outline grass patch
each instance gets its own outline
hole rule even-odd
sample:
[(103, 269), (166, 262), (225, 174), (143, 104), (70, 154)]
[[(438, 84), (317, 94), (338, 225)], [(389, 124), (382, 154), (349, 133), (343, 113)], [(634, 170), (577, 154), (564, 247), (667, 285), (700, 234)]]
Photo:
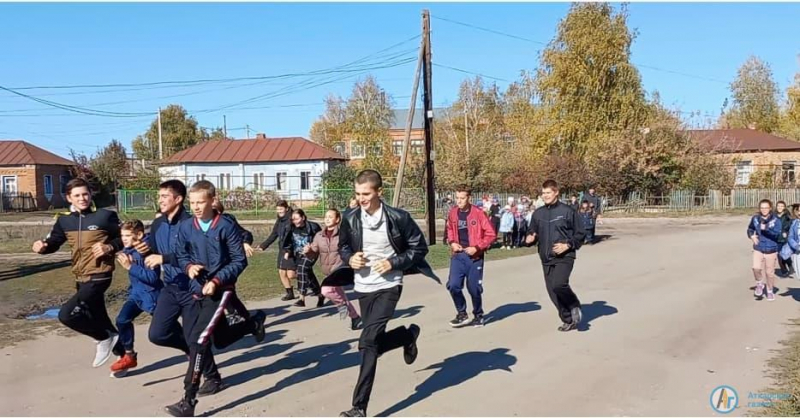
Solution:
[[(800, 416), (800, 318), (790, 322), (791, 329), (789, 339), (780, 342), (782, 347), (770, 362), (769, 375), (776, 383), (764, 393), (773, 394), (787, 394), (791, 396), (787, 399), (773, 401), (770, 406), (749, 411), (748, 416), (770, 416), (793, 417)], [(745, 398), (739, 402), (748, 402)]]
[[(11, 345), (21, 340), (31, 339), (54, 330), (65, 331), (56, 320), (25, 320), (28, 315), (40, 313), (49, 308), (58, 307), (71, 297), (75, 291), (75, 283), (68, 266), (0, 282), (0, 347)], [(248, 260), (249, 265), (237, 282), (237, 292), (243, 300), (261, 300), (273, 297), (283, 293), (276, 266), (276, 254), (274, 245), (265, 253), (258, 253)], [(113, 321), (127, 296), (128, 279), (126, 270), (119, 268), (115, 271), (111, 286), (106, 293), (106, 300), (109, 313)], [(430, 246), (430, 251), (426, 259), (434, 269), (449, 267), (449, 247), (442, 245)], [(534, 254), (535, 248), (523, 248), (511, 250), (494, 250), (487, 253), (486, 260), (496, 260), (525, 255)], [(262, 240), (266, 237), (267, 227), (253, 231), (258, 239)], [(20, 262), (14, 265), (7, 264), (2, 267), (14, 268), (24, 263)], [(319, 265), (315, 267), (318, 278), (324, 277), (319, 269)], [(65, 335), (77, 335), (67, 330)], [(143, 316), (143, 322), (148, 317)]]

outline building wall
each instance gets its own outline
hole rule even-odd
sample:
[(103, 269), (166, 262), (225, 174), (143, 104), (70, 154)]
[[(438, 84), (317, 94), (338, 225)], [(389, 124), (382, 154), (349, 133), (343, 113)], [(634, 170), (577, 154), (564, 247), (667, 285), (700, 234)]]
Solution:
[[(277, 173), (286, 173), (286, 190), (277, 191), (283, 196), (288, 199), (299, 199), (308, 198), (312, 195), (316, 196), (321, 188), (321, 176), (330, 168), (334, 167), (339, 162), (319, 161), (309, 161), (307, 162), (292, 162), (257, 164), (250, 163), (238, 164), (185, 164), (169, 166), (163, 166), (159, 169), (163, 180), (174, 178), (180, 179), (189, 186), (198, 179), (198, 175), (205, 175), (205, 179), (210, 181), (219, 188), (228, 189), (227, 184), (220, 185), (220, 174), (230, 174), (230, 189), (243, 188), (249, 190), (261, 188), (265, 190), (277, 190)], [(310, 172), (308, 190), (301, 190), (301, 172)], [(263, 175), (263, 184), (256, 184), (256, 174)]]
[[(780, 152), (776, 152), (764, 151), (766, 152), (732, 153), (719, 154), (729, 163), (729, 168), (734, 174), (739, 169), (748, 169), (739, 164), (749, 161), (751, 163), (749, 169), (753, 173), (759, 170), (776, 169), (776, 176), (780, 176), (784, 162), (794, 162), (795, 176), (796, 180), (800, 180), (800, 152), (796, 151)], [(736, 185), (743, 186), (747, 184), (740, 182)], [(775, 181), (780, 181), (782, 177), (778, 177)]]
[[(57, 208), (67, 207), (66, 199), (61, 193), (61, 175), (67, 176), (66, 182), (69, 180), (69, 171), (67, 167), (63, 166), (45, 166), (23, 165), (25, 166), (4, 167), (0, 167), (0, 182), (3, 182), (2, 178), (8, 176), (16, 176), (17, 180), (17, 191), (20, 193), (31, 193), (35, 199), (38, 209), (42, 210), (46, 210), (52, 207)], [(53, 194), (45, 194), (45, 175), (51, 175), (53, 183)], [(1, 189), (4, 184), (0, 184)]]

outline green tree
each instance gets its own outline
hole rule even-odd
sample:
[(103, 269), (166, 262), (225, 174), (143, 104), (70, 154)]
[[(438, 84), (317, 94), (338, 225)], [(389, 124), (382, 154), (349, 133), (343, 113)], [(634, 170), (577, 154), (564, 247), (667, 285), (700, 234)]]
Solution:
[(102, 187), (106, 189), (111, 193), (115, 192), (120, 178), (126, 176), (128, 171), (127, 154), (125, 147), (114, 138), (110, 143), (95, 154), (91, 159), (89, 163), (100, 183)]
[[(197, 120), (188, 115), (186, 110), (181, 105), (170, 105), (161, 111), (163, 154), (164, 158), (188, 148), (207, 138), (209, 134), (198, 126)], [(156, 117), (146, 132), (132, 141), (132, 146), (136, 158), (143, 159), (150, 161), (159, 159), (158, 118)]]
[(778, 129), (780, 117), (780, 111), (778, 99), (778, 88), (769, 65), (755, 56), (750, 56), (738, 70), (737, 77), (730, 85), (732, 96), (732, 106), (724, 118), (725, 123), (731, 128), (754, 128), (766, 132), (772, 132)]
[(557, 35), (542, 53), (536, 79), (537, 88), (541, 101), (548, 113), (547, 120), (552, 122), (551, 135), (555, 149), (581, 156), (592, 153), (603, 146), (602, 142), (610, 133), (632, 128), (640, 127), (646, 116), (646, 105), (639, 72), (630, 61), (630, 48), (636, 34), (629, 29), (627, 23), (628, 14), (624, 5), (617, 13), (608, 3), (579, 3), (572, 6), (567, 16), (559, 23)]
[(800, 141), (800, 72), (795, 77), (795, 83), (787, 89), (787, 101), (781, 116), (780, 133), (785, 137)]

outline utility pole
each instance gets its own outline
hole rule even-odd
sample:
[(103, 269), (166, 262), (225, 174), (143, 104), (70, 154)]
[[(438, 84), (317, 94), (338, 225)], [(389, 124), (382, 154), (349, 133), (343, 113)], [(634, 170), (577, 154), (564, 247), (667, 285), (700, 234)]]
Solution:
[(467, 156), (469, 156), (469, 140), (468, 123), (468, 119), (467, 115), (466, 106), (464, 110), (465, 128), (465, 141)]
[(416, 100), (419, 84), (421, 69), (424, 60), (425, 52), (425, 44), (423, 39), (420, 46), (419, 55), (414, 78), (410, 103), (405, 131), (400, 164), (395, 184), (392, 202), (392, 206), (398, 207), (404, 176), (404, 172), (407, 159), (410, 142), (410, 137), (416, 105)]
[(427, 217), (429, 241), (431, 245), (436, 245), (436, 218), (435, 207), (436, 209), (434, 182), (433, 128), (432, 87), (432, 66), (431, 59), (432, 55), (430, 33), (430, 16), (429, 12), (426, 8), (422, 13), (424, 50), (425, 50), (425, 57), (423, 65), (423, 92), (424, 116), (425, 148), (426, 181), (427, 191)]
[(161, 109), (159, 106), (158, 113), (158, 126), (159, 156), (159, 160), (163, 160), (163, 145), (162, 132), (161, 113)]
[(246, 139), (249, 139), (250, 137), (250, 133), (249, 124), (246, 124)]
[(228, 138), (227, 133), (226, 115), (223, 115), (223, 129), (224, 135), (226, 139)]

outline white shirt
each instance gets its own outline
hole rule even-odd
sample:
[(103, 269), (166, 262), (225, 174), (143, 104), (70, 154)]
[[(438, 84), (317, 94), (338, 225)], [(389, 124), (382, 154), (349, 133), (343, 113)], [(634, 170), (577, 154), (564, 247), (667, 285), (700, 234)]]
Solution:
[(394, 287), (402, 284), (403, 275), (402, 271), (392, 270), (381, 275), (372, 271), (372, 266), (377, 262), (388, 259), (396, 255), (388, 236), (387, 223), (385, 219), (382, 205), (372, 216), (362, 209), (361, 214), (363, 241), (362, 250), (367, 261), (366, 267), (355, 271), (354, 290), (361, 293), (370, 293)]

